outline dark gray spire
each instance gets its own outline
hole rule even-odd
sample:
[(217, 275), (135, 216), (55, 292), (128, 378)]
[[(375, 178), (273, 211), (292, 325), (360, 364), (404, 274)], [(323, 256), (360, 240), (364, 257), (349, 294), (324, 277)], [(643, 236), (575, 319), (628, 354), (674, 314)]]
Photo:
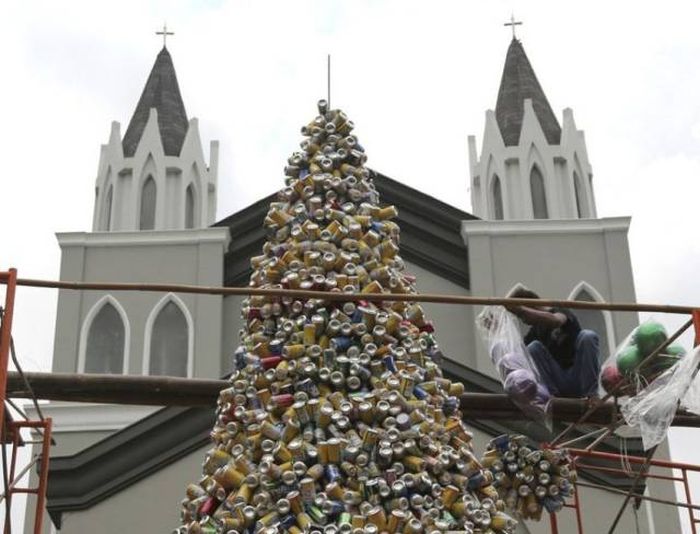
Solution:
[(499, 91), (495, 113), (497, 122), (506, 146), (518, 145), (523, 122), (524, 108), (524, 99), (531, 99), (533, 108), (543, 130), (548, 143), (553, 145), (560, 143), (561, 133), (561, 128), (555, 115), (539, 83), (532, 67), (519, 40), (514, 38), (508, 49)]
[(165, 155), (179, 156), (188, 127), (188, 120), (180, 92), (172, 59), (167, 49), (163, 47), (157, 57), (125, 134), (122, 143), (125, 157), (133, 156), (146, 126), (151, 108), (156, 108), (158, 115), (158, 124)]

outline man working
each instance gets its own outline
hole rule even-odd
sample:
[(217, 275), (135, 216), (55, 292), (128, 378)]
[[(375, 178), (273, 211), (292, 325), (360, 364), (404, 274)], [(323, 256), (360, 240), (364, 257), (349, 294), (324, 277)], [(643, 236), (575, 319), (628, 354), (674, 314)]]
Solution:
[[(571, 397), (591, 397), (597, 395), (598, 379), (600, 370), (599, 355), (599, 337), (594, 331), (581, 329), (578, 319), (569, 309), (534, 306), (508, 306), (506, 308), (531, 327), (525, 336), (524, 341), (533, 360), (539, 371), (543, 382), (554, 396)], [(541, 298), (534, 292), (525, 288), (518, 288), (507, 296), (511, 298)]]

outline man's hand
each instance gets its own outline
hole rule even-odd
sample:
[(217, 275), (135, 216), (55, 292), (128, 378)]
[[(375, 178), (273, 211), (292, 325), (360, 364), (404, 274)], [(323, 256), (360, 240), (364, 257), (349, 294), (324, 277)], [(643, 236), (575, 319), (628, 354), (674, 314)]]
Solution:
[(504, 306), (509, 312), (517, 316), (517, 317), (521, 317), (524, 311), (524, 307), (520, 305), (519, 305), (508, 304)]

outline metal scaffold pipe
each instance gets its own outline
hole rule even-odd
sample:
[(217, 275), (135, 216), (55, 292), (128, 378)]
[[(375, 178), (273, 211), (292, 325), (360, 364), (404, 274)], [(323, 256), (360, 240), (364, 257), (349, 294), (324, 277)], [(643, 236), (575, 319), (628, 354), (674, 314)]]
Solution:
[(536, 302), (538, 306), (568, 307), (574, 309), (581, 309), (638, 312), (653, 312), (677, 314), (691, 314), (695, 308), (687, 306), (634, 303), (619, 303), (576, 301), (567, 300), (482, 297), (425, 293), (416, 294), (410, 293), (351, 293), (339, 291), (326, 291), (245, 287), (228, 287), (168, 284), (135, 283), (82, 282), (42, 280), (37, 279), (17, 278), (17, 285), (21, 286), (76, 290), (143, 291), (219, 295), (235, 295), (244, 296), (253, 295), (334, 301), (363, 301), (379, 302), (399, 301), (422, 302), (467, 305), (532, 305)]

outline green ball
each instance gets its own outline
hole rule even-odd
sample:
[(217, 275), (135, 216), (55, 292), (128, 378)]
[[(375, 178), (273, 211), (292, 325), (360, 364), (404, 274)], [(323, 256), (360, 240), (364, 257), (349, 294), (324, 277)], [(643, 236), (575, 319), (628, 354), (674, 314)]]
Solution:
[(675, 344), (676, 345), (671, 345), (664, 350), (664, 353), (657, 355), (650, 367), (653, 372), (661, 372), (670, 368), (686, 355), (686, 351), (682, 346)]
[(618, 370), (624, 375), (629, 375), (640, 362), (642, 361), (643, 357), (639, 348), (635, 345), (628, 345), (619, 352), (616, 359)]
[(667, 347), (664, 351), (665, 354), (679, 358), (685, 357), (686, 352), (685, 348), (678, 344), (672, 344)]
[(667, 338), (667, 334), (664, 327), (660, 323), (651, 321), (643, 324), (638, 327), (635, 333), (634, 340), (640, 351), (643, 356), (646, 357), (658, 348)]

